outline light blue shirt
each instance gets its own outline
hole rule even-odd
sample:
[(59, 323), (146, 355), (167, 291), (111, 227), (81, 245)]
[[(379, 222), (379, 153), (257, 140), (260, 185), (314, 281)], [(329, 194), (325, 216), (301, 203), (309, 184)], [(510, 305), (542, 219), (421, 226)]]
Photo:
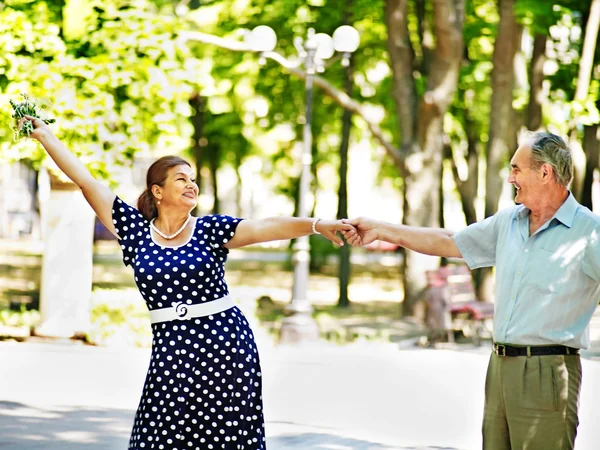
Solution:
[(496, 342), (508, 344), (533, 345), (559, 344), (577, 348), (589, 348), (589, 323), (600, 300), (600, 217), (578, 203), (570, 192), (568, 197), (552, 218), (529, 237), (529, 208), (519, 205), (503, 210), (479, 223), (472, 224), (454, 236), (454, 240), (464, 259), (471, 269), (483, 267), (496, 266), (494, 329), (493, 337)]

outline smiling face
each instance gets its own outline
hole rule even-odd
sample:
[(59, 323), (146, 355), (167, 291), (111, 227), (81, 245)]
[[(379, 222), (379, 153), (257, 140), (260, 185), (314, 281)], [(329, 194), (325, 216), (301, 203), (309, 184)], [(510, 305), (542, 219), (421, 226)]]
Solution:
[(542, 168), (536, 169), (532, 167), (530, 141), (525, 141), (518, 148), (511, 160), (511, 170), (508, 178), (508, 182), (514, 185), (517, 191), (515, 202), (522, 204), (530, 209), (538, 203), (543, 193), (545, 183), (543, 182), (544, 176)]
[(162, 207), (185, 207), (190, 210), (196, 207), (198, 199), (198, 187), (195, 181), (195, 174), (191, 167), (184, 164), (180, 164), (169, 169), (168, 174), (162, 186), (156, 185), (152, 185), (152, 191), (155, 197), (159, 200)]

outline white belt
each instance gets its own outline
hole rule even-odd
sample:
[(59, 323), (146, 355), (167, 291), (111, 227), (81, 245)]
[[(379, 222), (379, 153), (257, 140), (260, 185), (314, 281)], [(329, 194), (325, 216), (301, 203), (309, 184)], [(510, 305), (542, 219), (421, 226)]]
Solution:
[(212, 315), (229, 309), (235, 305), (230, 295), (227, 295), (219, 299), (199, 304), (189, 305), (182, 302), (175, 302), (172, 307), (157, 309), (150, 311), (151, 324), (162, 322), (177, 320), (183, 320)]

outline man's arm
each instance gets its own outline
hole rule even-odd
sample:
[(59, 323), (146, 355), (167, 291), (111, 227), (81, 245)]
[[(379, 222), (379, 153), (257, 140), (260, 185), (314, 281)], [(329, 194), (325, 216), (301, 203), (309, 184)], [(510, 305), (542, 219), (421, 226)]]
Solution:
[(437, 256), (463, 258), (452, 237), (454, 233), (446, 229), (436, 228), (415, 227), (373, 220), (363, 217), (350, 220), (343, 221), (352, 225), (356, 228), (356, 233), (350, 232), (343, 232), (346, 238), (348, 243), (354, 246), (360, 246), (367, 245), (376, 240), (380, 240), (396, 244), (405, 248), (424, 254)]

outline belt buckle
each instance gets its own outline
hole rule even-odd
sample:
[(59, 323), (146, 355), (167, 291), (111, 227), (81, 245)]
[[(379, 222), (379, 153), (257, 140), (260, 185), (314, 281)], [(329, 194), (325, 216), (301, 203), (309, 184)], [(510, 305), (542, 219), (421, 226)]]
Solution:
[(495, 346), (494, 350), (497, 356), (506, 356), (506, 346), (501, 344), (495, 344)]
[(188, 313), (188, 309), (186, 304), (180, 301), (181, 302), (174, 302), (173, 304), (173, 308), (177, 317), (175, 318), (178, 320), (185, 320), (187, 317)]

